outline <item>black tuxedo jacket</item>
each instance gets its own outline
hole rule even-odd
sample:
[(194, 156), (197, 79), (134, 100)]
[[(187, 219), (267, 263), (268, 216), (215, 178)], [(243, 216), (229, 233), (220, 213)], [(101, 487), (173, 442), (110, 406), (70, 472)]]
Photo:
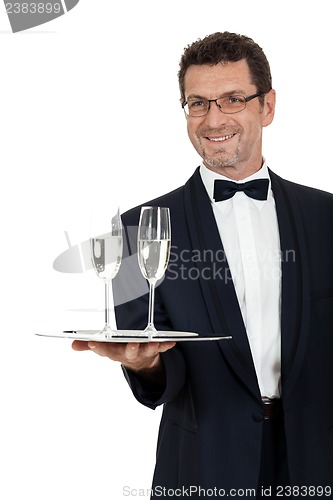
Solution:
[[(259, 474), (263, 417), (263, 407), (245, 328), (209, 199), (197, 170), (184, 186), (146, 204), (170, 207), (172, 228), (172, 249), (170, 263), (165, 278), (156, 290), (155, 324), (159, 329), (197, 332), (201, 335), (232, 336), (231, 340), (180, 343), (163, 355), (166, 374), (166, 386), (159, 392), (151, 390), (130, 373), (125, 373), (135, 396), (140, 402), (152, 408), (164, 403), (158, 442), (154, 487), (185, 488), (194, 485), (204, 488), (256, 488)], [(291, 483), (300, 486), (333, 486), (333, 195), (289, 182), (270, 172), (277, 212), (281, 246), (282, 278), (281, 326), (282, 334), (282, 395)], [(137, 287), (134, 267), (126, 273), (126, 254), (115, 282), (115, 297), (118, 328), (141, 329), (147, 324), (147, 295), (123, 302), (127, 291)], [(124, 214), (123, 221), (127, 229), (127, 254), (136, 254), (136, 233), (140, 206)]]

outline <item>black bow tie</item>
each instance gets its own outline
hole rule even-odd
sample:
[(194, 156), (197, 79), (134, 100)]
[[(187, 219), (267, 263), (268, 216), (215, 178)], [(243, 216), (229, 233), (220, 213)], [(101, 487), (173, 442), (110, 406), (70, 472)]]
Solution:
[(215, 180), (214, 185), (214, 192), (213, 196), (215, 202), (226, 200), (232, 198), (236, 192), (242, 191), (248, 196), (254, 199), (259, 200), (266, 200), (268, 192), (269, 180), (267, 179), (258, 179), (250, 181), (243, 183), (237, 183), (232, 181), (224, 180)]

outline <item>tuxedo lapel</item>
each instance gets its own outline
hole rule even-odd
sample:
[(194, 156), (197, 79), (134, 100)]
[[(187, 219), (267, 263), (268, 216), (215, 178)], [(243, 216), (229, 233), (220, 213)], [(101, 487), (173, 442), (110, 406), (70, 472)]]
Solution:
[(281, 345), (282, 365), (281, 370), (282, 392), (284, 396), (290, 389), (298, 374), (306, 348), (309, 331), (309, 301), (310, 297), (308, 263), (302, 218), (294, 196), (292, 184), (282, 179), (270, 171), (272, 185), (276, 206), (280, 236), (281, 252), (282, 280), (281, 327)]
[(213, 331), (215, 335), (232, 336), (232, 340), (220, 341), (219, 346), (224, 357), (240, 378), (256, 397), (261, 398), (247, 336), (234, 287), (213, 212), (209, 198), (200, 177), (198, 169), (184, 187), (186, 216), (192, 245), (192, 249), (200, 251), (202, 256), (209, 255), (209, 259), (200, 259), (196, 264), (199, 269), (200, 285), (204, 301), (208, 311)]

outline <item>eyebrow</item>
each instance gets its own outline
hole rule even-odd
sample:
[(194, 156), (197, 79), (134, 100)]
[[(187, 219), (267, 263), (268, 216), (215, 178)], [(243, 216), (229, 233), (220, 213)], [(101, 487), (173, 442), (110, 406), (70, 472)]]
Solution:
[[(244, 97), (247, 93), (243, 90), (238, 89), (234, 90), (228, 91), (218, 97), (217, 98), (217, 99), (230, 96), (233, 95), (244, 95)], [(204, 96), (194, 94), (190, 94), (187, 98), (187, 100), (198, 99), (203, 99), (210, 100), (206, 97), (202, 97)]]

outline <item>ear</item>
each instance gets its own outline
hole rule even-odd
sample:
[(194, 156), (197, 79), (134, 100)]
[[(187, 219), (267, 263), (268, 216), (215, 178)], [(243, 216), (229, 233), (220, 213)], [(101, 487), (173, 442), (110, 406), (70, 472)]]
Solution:
[(276, 97), (276, 93), (274, 89), (271, 89), (267, 94), (266, 92), (265, 99), (263, 109), (263, 127), (265, 127), (271, 124), (273, 120), (275, 111)]

